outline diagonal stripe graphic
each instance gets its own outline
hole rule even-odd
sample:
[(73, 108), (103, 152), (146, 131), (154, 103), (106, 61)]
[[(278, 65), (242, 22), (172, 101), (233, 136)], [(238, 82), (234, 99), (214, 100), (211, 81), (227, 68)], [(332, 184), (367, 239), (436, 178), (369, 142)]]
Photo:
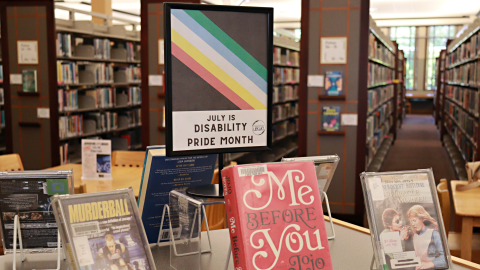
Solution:
[(191, 57), (179, 47), (173, 43), (171, 47), (172, 54), (194, 72), (228, 99), (242, 110), (250, 110), (254, 108), (246, 102), (216, 77)]
[(171, 33), (172, 37), (172, 42), (174, 43), (199, 63), (211, 73), (213, 74), (233, 91), (248, 103), (255, 109), (266, 109), (266, 105), (258, 100), (255, 96), (244, 88), (228, 74), (224, 70), (218, 66), (202, 53), (194, 46), (174, 30), (172, 29)]
[(185, 10), (186, 13), (201, 25), (221, 42), (241, 59), (243, 59), (247, 65), (251, 67), (256, 73), (266, 81), (268, 80), (267, 69), (237, 43), (224, 32), (220, 28), (204, 15), (201, 11), (195, 10)]
[(183, 10), (173, 9), (171, 12), (173, 16), (184, 24), (188, 28), (195, 33), (211, 47), (220, 54), (230, 63), (252, 81), (258, 87), (266, 94), (268, 90), (267, 81), (265, 80), (228, 48), (190, 16)]
[[(267, 105), (267, 93), (263, 91), (256, 85), (246, 76), (241, 72), (234, 66), (229, 62), (220, 54), (211, 47), (195, 33), (174, 16), (172, 14), (171, 18), (172, 32), (173, 30), (184, 38), (188, 42), (191, 44), (199, 51), (224, 71), (244, 88), (251, 92), (262, 104)], [(199, 61), (200, 65), (204, 62)], [(187, 50), (186, 52), (190, 54)]]

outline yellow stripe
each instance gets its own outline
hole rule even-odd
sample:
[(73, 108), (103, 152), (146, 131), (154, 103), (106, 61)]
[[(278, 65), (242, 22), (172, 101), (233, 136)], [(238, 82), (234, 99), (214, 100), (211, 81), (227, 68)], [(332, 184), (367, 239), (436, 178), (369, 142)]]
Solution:
[(248, 103), (255, 109), (266, 109), (266, 106), (263, 104), (254, 96), (224, 71), (214, 63), (194, 46), (177, 32), (172, 28), (171, 31), (172, 41), (184, 51), (221, 81), (228, 87)]

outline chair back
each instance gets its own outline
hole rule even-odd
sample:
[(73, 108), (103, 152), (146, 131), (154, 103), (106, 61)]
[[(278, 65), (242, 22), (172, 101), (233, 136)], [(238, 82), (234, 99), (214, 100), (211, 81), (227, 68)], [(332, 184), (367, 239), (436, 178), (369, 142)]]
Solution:
[(448, 236), (451, 215), (450, 208), (450, 201), (448, 188), (448, 184), (446, 180), (447, 179), (441, 179), (439, 184), (437, 186), (437, 192), (439, 200), (442, 215), (444, 223), (445, 230), (446, 235)]
[(143, 167), (144, 165), (145, 155), (146, 151), (113, 151), (112, 154), (112, 166), (121, 167)]
[(0, 158), (0, 171), (23, 171), (24, 169), (23, 164), (19, 155), (17, 154), (8, 154), (6, 155), (1, 155)]

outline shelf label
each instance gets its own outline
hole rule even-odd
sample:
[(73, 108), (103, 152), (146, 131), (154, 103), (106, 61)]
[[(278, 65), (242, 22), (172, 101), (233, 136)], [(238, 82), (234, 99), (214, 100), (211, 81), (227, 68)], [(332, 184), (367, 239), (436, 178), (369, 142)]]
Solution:
[(346, 64), (347, 60), (347, 37), (327, 37), (329, 38), (323, 37), (325, 38), (321, 38), (321, 64)]
[(41, 118), (48, 119), (50, 118), (50, 112), (49, 108), (37, 108), (37, 118)]
[(341, 117), (341, 125), (346, 126), (357, 126), (358, 122), (358, 115), (356, 114), (342, 114)]
[(10, 74), (10, 84), (22, 85), (22, 74)]
[(323, 87), (324, 85), (324, 76), (322, 75), (308, 75), (307, 86), (310, 87)]
[(38, 41), (34, 40), (35, 41), (17, 41), (18, 60), (18, 64), (38, 64)]
[(149, 80), (148, 82), (149, 86), (163, 86), (163, 76), (161, 75), (149, 75)]

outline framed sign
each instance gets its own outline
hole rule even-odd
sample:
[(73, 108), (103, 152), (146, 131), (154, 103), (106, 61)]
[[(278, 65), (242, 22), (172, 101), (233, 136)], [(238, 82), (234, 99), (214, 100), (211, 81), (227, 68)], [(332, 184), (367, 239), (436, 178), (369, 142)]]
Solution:
[(321, 37), (321, 64), (347, 64), (347, 37)]
[(167, 127), (166, 138), (167, 156), (179, 156), (197, 154), (241, 152), (269, 150), (272, 142), (271, 131), (272, 111), (273, 41), (273, 8), (262, 8), (165, 3), (165, 56), (166, 122)]
[(17, 48), (18, 64), (38, 64), (38, 41), (34, 40), (29, 41), (25, 40), (20, 40), (18, 41), (17, 42)]

